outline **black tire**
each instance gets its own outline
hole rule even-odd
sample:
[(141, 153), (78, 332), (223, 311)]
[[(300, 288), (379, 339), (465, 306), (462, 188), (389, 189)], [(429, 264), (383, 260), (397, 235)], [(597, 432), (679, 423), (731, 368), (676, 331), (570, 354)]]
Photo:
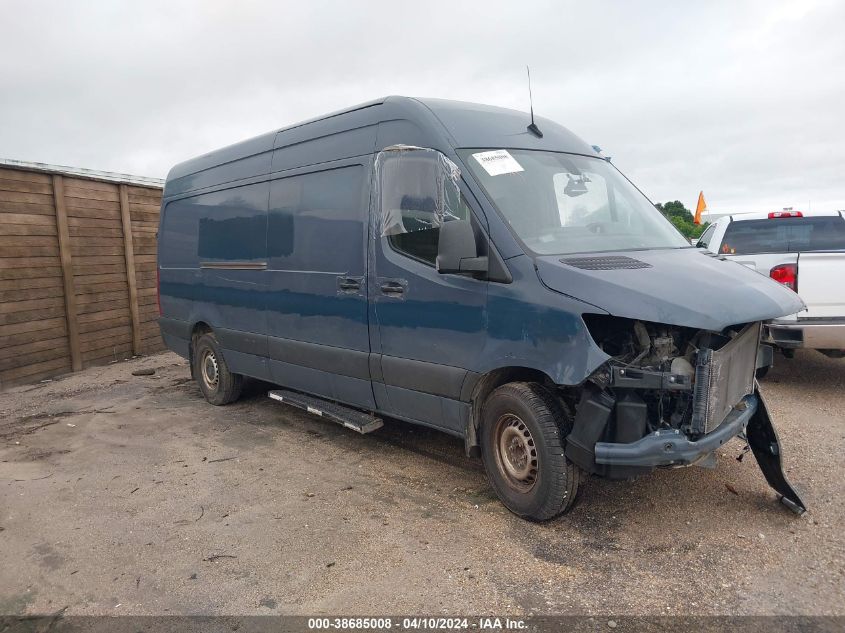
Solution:
[(760, 367), (756, 369), (755, 375), (757, 380), (761, 380), (765, 378), (769, 371), (771, 366), (766, 366), (764, 367)]
[(564, 439), (571, 432), (573, 421), (572, 415), (561, 401), (537, 383), (515, 382), (498, 387), (487, 399), (482, 409), (481, 438), (482, 457), (488, 478), (497, 495), (506, 507), (519, 516), (536, 521), (550, 520), (568, 510), (575, 503), (581, 471), (564, 456)]
[(204, 396), (209, 403), (220, 406), (236, 401), (240, 396), (243, 385), (243, 376), (230, 371), (220, 351), (219, 346), (213, 334), (209, 332), (200, 336), (196, 341), (193, 353), (194, 375)]

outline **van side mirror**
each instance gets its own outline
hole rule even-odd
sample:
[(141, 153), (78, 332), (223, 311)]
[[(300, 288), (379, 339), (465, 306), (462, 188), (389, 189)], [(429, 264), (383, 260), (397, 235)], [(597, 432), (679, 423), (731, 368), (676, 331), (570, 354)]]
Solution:
[(474, 232), (470, 222), (465, 220), (452, 220), (443, 223), (439, 230), (438, 253), (436, 260), (437, 271), (441, 274), (488, 272), (488, 258), (484, 256), (479, 256)]

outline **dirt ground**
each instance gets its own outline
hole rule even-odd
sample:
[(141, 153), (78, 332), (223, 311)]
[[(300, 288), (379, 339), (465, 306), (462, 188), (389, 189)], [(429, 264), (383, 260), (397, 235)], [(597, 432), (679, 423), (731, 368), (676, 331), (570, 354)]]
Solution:
[[(17, 388), (0, 396), (0, 613), (46, 613), (67, 607), (66, 614), (601, 614), (845, 614), (845, 363), (805, 351), (789, 362), (779, 357), (763, 388), (781, 435), (789, 477), (804, 494), (811, 510), (800, 519), (779, 505), (750, 455), (740, 462), (741, 445), (737, 439), (721, 449), (718, 468), (660, 471), (634, 482), (587, 481), (575, 509), (558, 520), (536, 525), (513, 516), (492, 496), (479, 461), (465, 458), (459, 439), (391, 420), (376, 433), (362, 436), (265, 398), (266, 385), (253, 384), (246, 399), (225, 408), (204, 402), (182, 358), (164, 354), (90, 370), (48, 383)], [(131, 376), (138, 368), (156, 368), (153, 376)]]

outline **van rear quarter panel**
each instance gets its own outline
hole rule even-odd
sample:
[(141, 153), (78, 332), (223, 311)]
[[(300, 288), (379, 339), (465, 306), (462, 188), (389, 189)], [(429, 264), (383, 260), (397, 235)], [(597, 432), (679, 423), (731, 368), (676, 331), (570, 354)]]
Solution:
[[(267, 349), (268, 277), (263, 269), (244, 270), (242, 266), (226, 266), (227, 262), (237, 264), (267, 265), (269, 257), (266, 248), (270, 178), (285, 177), (301, 166), (318, 165), (347, 156), (367, 155), (368, 160), (373, 152), (378, 119), (377, 108), (362, 108), (360, 112), (351, 112), (259, 136), (187, 161), (174, 167), (168, 175), (159, 236), (160, 289), (162, 306), (162, 334), (169, 348), (187, 356), (191, 327), (202, 320), (216, 330), (227, 360), (231, 357), (244, 373), (269, 379), (266, 363)], [(275, 242), (275, 246), (284, 247), (284, 238)], [(332, 249), (323, 247), (318, 252), (329, 253)], [(302, 238), (307, 238), (307, 231), (300, 231)]]
[[(266, 231), (269, 182), (260, 182), (181, 198), (168, 202), (163, 215), (159, 257), (161, 298), (163, 316), (183, 322), (189, 327), (198, 322), (205, 322), (217, 330), (220, 345), (235, 352), (225, 356), (233, 371), (262, 376), (263, 359), (254, 352), (263, 352), (266, 346), (261, 341), (266, 329), (265, 292), (262, 265), (266, 265)], [(230, 336), (228, 333), (250, 333), (252, 337)], [(184, 353), (184, 343), (179, 341), (178, 345)], [(165, 331), (169, 339), (175, 334)]]

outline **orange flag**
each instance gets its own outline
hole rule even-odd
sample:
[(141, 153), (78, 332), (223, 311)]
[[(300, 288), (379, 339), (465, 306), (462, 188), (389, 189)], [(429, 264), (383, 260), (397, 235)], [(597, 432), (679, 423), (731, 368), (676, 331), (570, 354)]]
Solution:
[(699, 225), (701, 224), (701, 213), (707, 210), (706, 203), (703, 194), (702, 190), (699, 195), (698, 201), (694, 218), (694, 224)]

